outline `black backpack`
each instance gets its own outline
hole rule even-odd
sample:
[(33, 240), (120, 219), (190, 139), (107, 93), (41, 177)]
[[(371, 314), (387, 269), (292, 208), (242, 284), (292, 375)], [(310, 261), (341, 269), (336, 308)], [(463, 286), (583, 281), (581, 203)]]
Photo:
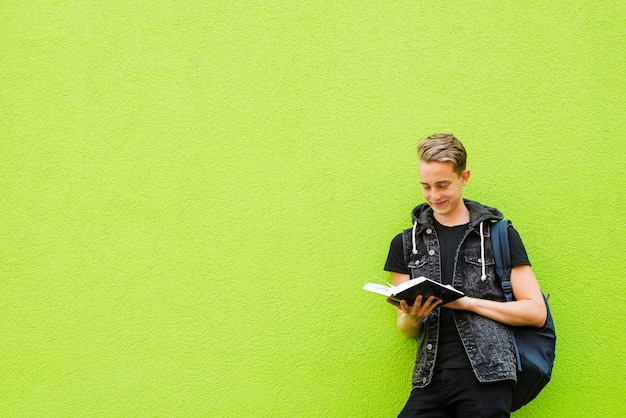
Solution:
[[(513, 339), (517, 360), (517, 382), (514, 387), (513, 396), (512, 411), (515, 411), (534, 399), (550, 380), (555, 358), (555, 346), (556, 338), (554, 325), (546, 297), (544, 296), (547, 312), (547, 318), (545, 324), (540, 328), (528, 326), (516, 327), (511, 327), (513, 334)], [(507, 301), (514, 301), (510, 281), (511, 265), (508, 238), (508, 231), (509, 221), (504, 220), (492, 224), (491, 231), (491, 237), (496, 265), (496, 273), (500, 280)]]

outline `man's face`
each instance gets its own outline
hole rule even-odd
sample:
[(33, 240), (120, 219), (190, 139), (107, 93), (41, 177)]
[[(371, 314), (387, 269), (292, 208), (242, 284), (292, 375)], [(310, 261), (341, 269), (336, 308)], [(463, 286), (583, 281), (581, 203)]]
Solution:
[(469, 170), (464, 170), (460, 176), (453, 170), (453, 164), (450, 162), (431, 162), (419, 161), (419, 174), (423, 195), (426, 201), (433, 210), (438, 219), (452, 218), (463, 210), (464, 205), (460, 205), (462, 202), (462, 187), (467, 183), (470, 174)]

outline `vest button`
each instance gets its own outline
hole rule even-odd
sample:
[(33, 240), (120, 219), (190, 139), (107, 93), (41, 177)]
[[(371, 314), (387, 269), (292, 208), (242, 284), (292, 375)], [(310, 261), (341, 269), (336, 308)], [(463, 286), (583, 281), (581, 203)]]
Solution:
[(432, 350), (433, 347), (432, 344), (428, 344), (427, 347), (428, 350)]
[(427, 234), (432, 234), (432, 229), (430, 228), (429, 227), (426, 231)]
[(425, 377), (422, 378), (422, 382), (424, 385), (427, 381), (427, 378)]
[(435, 253), (435, 251), (433, 250), (429, 250), (428, 254), (431, 256), (433, 256)]

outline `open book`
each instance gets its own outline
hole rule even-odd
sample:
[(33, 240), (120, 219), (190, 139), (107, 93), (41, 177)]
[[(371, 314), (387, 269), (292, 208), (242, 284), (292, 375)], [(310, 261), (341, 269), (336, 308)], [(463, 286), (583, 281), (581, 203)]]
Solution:
[(432, 295), (439, 299), (443, 300), (442, 305), (465, 296), (462, 292), (446, 286), (425, 277), (419, 277), (402, 283), (397, 286), (372, 283), (366, 283), (362, 289), (383, 295), (397, 301), (404, 300), (411, 306), (418, 295), (423, 295), (423, 300)]

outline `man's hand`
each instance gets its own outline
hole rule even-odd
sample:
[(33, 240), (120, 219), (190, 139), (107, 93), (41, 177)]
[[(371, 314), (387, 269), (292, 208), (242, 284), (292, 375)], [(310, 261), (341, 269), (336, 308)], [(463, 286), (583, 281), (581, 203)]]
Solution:
[(398, 328), (408, 337), (413, 338), (420, 334), (422, 325), (422, 321), (438, 306), (442, 303), (442, 300), (438, 299), (433, 296), (430, 296), (424, 300), (422, 295), (418, 295), (413, 305), (409, 305), (405, 300), (397, 301), (388, 298), (387, 302), (395, 306), (398, 311)]
[(427, 317), (435, 308), (441, 304), (442, 300), (438, 299), (433, 296), (428, 297), (422, 303), (423, 295), (418, 295), (413, 305), (409, 305), (405, 300), (398, 301), (388, 298), (387, 302), (395, 306), (406, 315), (408, 315), (419, 320), (420, 321)]

